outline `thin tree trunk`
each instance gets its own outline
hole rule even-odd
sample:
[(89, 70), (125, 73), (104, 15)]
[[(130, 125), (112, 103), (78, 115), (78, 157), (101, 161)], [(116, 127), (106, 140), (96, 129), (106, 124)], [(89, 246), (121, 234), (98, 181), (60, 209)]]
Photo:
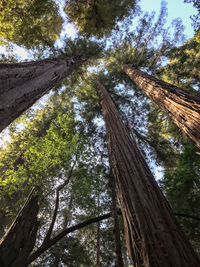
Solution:
[(7, 126), (27, 109), (32, 106), (35, 102), (57, 85), (67, 76), (73, 72), (77, 68), (87, 59), (83, 57), (71, 57), (64, 59), (47, 59), (39, 61), (31, 62), (8, 64), (0, 64), (0, 132)]
[(123, 267), (123, 261), (121, 247), (120, 232), (118, 216), (117, 205), (116, 193), (115, 186), (115, 181), (113, 176), (111, 172), (109, 177), (110, 181), (110, 185), (112, 198), (112, 213), (114, 224), (114, 228), (113, 230), (115, 242), (115, 246), (116, 262), (116, 267)]
[[(96, 252), (96, 265), (97, 267), (101, 267), (100, 260), (100, 222), (97, 222), (97, 237)], [(99, 208), (100, 204), (99, 193), (98, 191), (97, 202), (97, 211), (98, 211), (97, 215), (99, 216)]]
[(96, 257), (97, 255), (96, 261), (96, 265), (97, 267), (101, 267), (100, 260), (100, 222), (97, 222), (97, 238), (96, 253)]
[(134, 263), (134, 267), (139, 267), (143, 266), (148, 267), (198, 267), (200, 263), (196, 255), (182, 232), (179, 228), (169, 205), (158, 186), (147, 165), (137, 145), (135, 140), (131, 138), (126, 128), (123, 124), (119, 114), (111, 98), (103, 85), (97, 82), (97, 86), (99, 91), (102, 106), (105, 119), (109, 153), (114, 177), (116, 182), (118, 197), (120, 204), (124, 222), (126, 241), (129, 254)]
[(29, 196), (24, 206), (10, 227), (7, 232), (0, 241), (0, 267), (26, 267), (26, 261), (35, 244), (36, 236), (38, 227), (37, 216), (39, 208), (38, 203), (38, 196), (34, 196), (32, 192)]
[(158, 79), (154, 78), (154, 77), (143, 72), (128, 65), (124, 65), (123, 68), (124, 72), (130, 77), (133, 82), (143, 90), (149, 98), (155, 102), (172, 120), (192, 141), (196, 143), (197, 147), (200, 148), (200, 97), (197, 96), (183, 90), (182, 89)]

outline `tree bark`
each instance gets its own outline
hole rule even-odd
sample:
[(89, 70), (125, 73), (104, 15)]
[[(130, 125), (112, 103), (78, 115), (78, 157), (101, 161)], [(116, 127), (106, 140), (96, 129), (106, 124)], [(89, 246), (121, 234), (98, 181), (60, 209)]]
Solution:
[(124, 72), (130, 77), (133, 82), (145, 92), (147, 96), (157, 104), (172, 120), (192, 141), (196, 143), (197, 147), (200, 148), (200, 97), (197, 96), (183, 90), (182, 89), (158, 79), (154, 78), (154, 77), (143, 72), (128, 65), (124, 65), (123, 68)]
[(36, 236), (38, 227), (37, 216), (39, 210), (38, 201), (38, 196), (34, 196), (32, 191), (29, 197), (21, 211), (19, 213), (15, 220), (10, 227), (7, 232), (0, 241), (0, 267), (26, 267), (26, 261), (35, 244)]
[(111, 172), (110, 175), (109, 179), (111, 191), (112, 199), (112, 215), (114, 224), (113, 235), (114, 233), (115, 245), (116, 263), (115, 267), (123, 267), (123, 261), (121, 247), (120, 232), (118, 214), (117, 207), (116, 190), (115, 181), (113, 176)]
[(116, 184), (118, 197), (120, 204), (124, 223), (126, 242), (130, 258), (133, 260), (135, 267), (139, 267), (143, 266), (148, 267), (198, 267), (200, 263), (196, 255), (182, 232), (179, 228), (168, 203), (158, 186), (134, 139), (130, 137), (128, 131), (122, 122), (119, 114), (111, 98), (103, 85), (97, 82), (97, 86), (99, 93), (105, 120), (109, 154), (112, 165), (112, 169)]
[(32, 106), (35, 102), (54, 87), (60, 83), (64, 78), (70, 74), (84, 62), (87, 58), (83, 57), (71, 57), (64, 59), (47, 59), (39, 61), (31, 62), (8, 64), (0, 64), (0, 132), (7, 126), (27, 109)]

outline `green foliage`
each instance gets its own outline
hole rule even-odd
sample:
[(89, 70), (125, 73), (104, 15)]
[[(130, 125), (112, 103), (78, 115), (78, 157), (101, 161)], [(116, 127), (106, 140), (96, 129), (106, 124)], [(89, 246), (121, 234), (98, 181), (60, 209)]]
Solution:
[[(181, 213), (189, 215), (193, 215), (200, 218), (200, 213), (199, 209), (200, 203), (200, 196), (199, 192), (200, 184), (200, 159), (198, 154), (196, 154), (197, 150), (194, 144), (190, 143), (185, 143), (179, 156), (176, 163), (175, 167), (171, 168), (167, 168), (165, 174), (164, 178), (161, 182), (163, 189), (166, 194), (167, 198), (172, 206), (174, 212)], [(192, 244), (199, 254), (200, 248), (199, 236), (200, 234), (200, 222), (193, 219), (189, 219), (181, 217), (177, 217), (186, 234), (190, 240)]]
[(182, 46), (178, 47), (174, 47), (170, 52), (168, 56), (170, 61), (168, 65), (162, 69), (160, 73), (165, 81), (170, 82), (187, 90), (191, 90), (193, 94), (196, 91), (191, 89), (194, 88), (200, 90), (200, 75), (199, 71), (200, 57), (200, 44), (194, 40), (196, 39), (194, 38), (193, 38), (188, 41)]
[(93, 35), (97, 37), (101, 37), (105, 34), (109, 34), (114, 27), (117, 21), (121, 20), (123, 17), (128, 16), (135, 6), (135, 1), (125, 0), (126, 1), (116, 0), (109, 0), (111, 1), (103, 0), (85, 0), (81, 1), (77, 0), (71, 0), (66, 2), (65, 12), (66, 12), (69, 18), (69, 21), (75, 23), (78, 27), (80, 33), (88, 36)]
[[(121, 66), (125, 63), (130, 64), (161, 76), (167, 81), (184, 87), (189, 90), (199, 85), (200, 76), (197, 70), (199, 63), (199, 44), (193, 39), (187, 42), (182, 47), (170, 49), (181, 40), (182, 24), (176, 20), (174, 40), (168, 33), (164, 26), (166, 15), (166, 8), (163, 4), (158, 20), (154, 23), (154, 14), (145, 14), (140, 18), (134, 31), (126, 25), (125, 35), (121, 24), (122, 30), (117, 29), (108, 41), (106, 46), (99, 42), (89, 40), (87, 36), (92, 35), (99, 37), (109, 33), (121, 19), (130, 14), (130, 7), (134, 8), (135, 1), (99, 1), (73, 0), (67, 1), (65, 10), (70, 20), (78, 25), (79, 29), (86, 37), (80, 37), (73, 40), (66, 38), (61, 49), (57, 50), (51, 47), (47, 50), (42, 49), (37, 51), (37, 57), (62, 57), (84, 55), (91, 58), (88, 64), (65, 81), (62, 88), (56, 87), (51, 95), (50, 100), (41, 107), (30, 110), (18, 119), (10, 128), (10, 141), (5, 147), (0, 149), (0, 172), (1, 176), (0, 185), (0, 216), (3, 211), (9, 217), (14, 216), (32, 187), (36, 187), (36, 191), (40, 194), (40, 226), (36, 247), (41, 243), (50, 223), (55, 203), (55, 189), (68, 178), (73, 164), (72, 178), (60, 194), (60, 205), (53, 236), (72, 224), (78, 223), (103, 213), (110, 211), (111, 199), (108, 182), (109, 164), (104, 124), (95, 83), (98, 79), (105, 85), (119, 110), (124, 122), (129, 130), (136, 137), (141, 148), (145, 153), (150, 163), (155, 162), (164, 168), (165, 175), (161, 183), (163, 189), (175, 212), (200, 216), (198, 209), (200, 204), (199, 193), (199, 157), (196, 153), (196, 148), (187, 141), (159, 109), (148, 100), (142, 91), (137, 88), (121, 70)], [(2, 4), (8, 15), (0, 21), (4, 28), (3, 38), (24, 45), (28, 48), (37, 45), (52, 45), (59, 34), (62, 22), (59, 16), (57, 7), (49, 1), (29, 1), (25, 3), (19, 0), (14, 4), (11, 0)], [(97, 225), (93, 224), (74, 233), (64, 238), (39, 258), (33, 266), (62, 266), (66, 265), (77, 266), (94, 266), (96, 262)], [(100, 224), (100, 245), (102, 266), (112, 266), (114, 262), (113, 254), (114, 244), (112, 233), (112, 219)], [(178, 219), (195, 248), (200, 249), (198, 222), (183, 218)], [(30, 17), (30, 21), (21, 18), (22, 14), (10, 16), (11, 12), (21, 12)], [(160, 68), (163, 63), (163, 56), (171, 61), (165, 68)], [(9, 29), (9, 25), (13, 24), (15, 19), (16, 28)], [(125, 244), (123, 250), (126, 255)], [(2, 63), (7, 59), (2, 58)], [(4, 25), (2, 21), (8, 21)], [(11, 56), (10, 61), (14, 60)]]
[(0, 10), (1, 14), (0, 19), (0, 45), (4, 44), (8, 42), (12, 42), (18, 45), (23, 45), (28, 49), (38, 45), (53, 45), (60, 33), (63, 21), (59, 14), (57, 6), (54, 1), (50, 0), (40, 1), (42, 0), (30, 0), (26, 1), (18, 0), (10, 0), (6, 1), (2, 0), (0, 4)]
[(85, 267), (92, 266), (92, 263), (89, 257), (88, 253), (87, 248), (82, 245), (79, 238), (71, 236), (68, 236), (57, 243), (47, 252), (42, 255), (39, 260), (38, 260), (30, 266), (36, 267), (39, 266), (45, 266), (47, 262), (49, 267), (61, 266), (65, 265), (66, 266), (80, 267)]
[[(170, 167), (174, 166), (174, 165), (178, 152), (175, 145), (174, 147), (175, 140), (173, 143), (171, 136), (172, 138), (172, 132), (171, 134), (169, 130), (169, 126), (170, 122), (167, 119), (165, 114), (161, 111), (157, 105), (151, 104), (148, 119), (148, 127), (147, 138), (148, 142), (153, 149), (155, 153), (154, 155), (156, 159), (156, 160), (161, 166)], [(170, 159), (174, 159), (173, 161)]]
[[(60, 194), (60, 208), (58, 212), (58, 220), (54, 230), (54, 235), (61, 231), (72, 222), (72, 224), (78, 223), (109, 211), (111, 204), (108, 189), (108, 183), (107, 176), (108, 166), (104, 164), (107, 162), (107, 151), (102, 151), (101, 138), (96, 137), (96, 131), (91, 135), (87, 131), (87, 125), (77, 112), (73, 97), (67, 97), (62, 88), (62, 92), (55, 92), (48, 104), (48, 108), (44, 108), (36, 111), (28, 112), (18, 120), (17, 125), (12, 125), (11, 139), (10, 143), (1, 152), (2, 157), (0, 161), (2, 164), (0, 169), (5, 179), (2, 180), (1, 205), (1, 211), (6, 209), (7, 215), (14, 215), (21, 204), (25, 196), (31, 187), (35, 186), (40, 195), (40, 230), (38, 233), (38, 243), (40, 243), (50, 223), (55, 202), (55, 198), (54, 194), (56, 187), (68, 177), (72, 164), (76, 161), (71, 180), (68, 185), (64, 188)], [(43, 255), (35, 262), (36, 266), (44, 264), (48, 262), (53, 267), (55, 263), (62, 265), (69, 261), (75, 266), (91, 266), (95, 264), (96, 236), (96, 224), (88, 226), (88, 230), (78, 231), (71, 236), (64, 239)], [(101, 246), (102, 254), (102, 262), (113, 261), (113, 251), (114, 245), (112, 240), (107, 240), (109, 250), (103, 252), (103, 242)], [(107, 238), (110, 238), (109, 230), (112, 233), (112, 225), (110, 222), (109, 225), (105, 230)], [(97, 101), (97, 96), (91, 91), (95, 88), (88, 87), (94, 96), (94, 100)], [(8, 176), (4, 175), (7, 170), (12, 170)], [(9, 184), (2, 184), (7, 180), (9, 180)], [(23, 126), (24, 130), (19, 128), (19, 125)], [(62, 94), (63, 101), (60, 100)], [(74, 111), (68, 111), (69, 108)], [(100, 145), (100, 152), (98, 148)]]
[(157, 19), (155, 21), (155, 13), (153, 12), (150, 14), (146, 13), (141, 16), (137, 22), (137, 27), (133, 31), (127, 30), (125, 37), (122, 32), (121, 36), (119, 34), (114, 35), (112, 42), (113, 44), (110, 49), (107, 49), (105, 62), (107, 67), (109, 71), (118, 72), (122, 71), (122, 64), (130, 64), (137, 68), (144, 68), (153, 73), (157, 71), (162, 65), (172, 47), (178, 43), (184, 38), (183, 33), (183, 26), (181, 21), (177, 19), (172, 24), (170, 28), (171, 32), (173, 31), (173, 35), (169, 33), (169, 28), (165, 28), (165, 24), (167, 15), (166, 3), (162, 1), (161, 6), (160, 13)]
[[(19, 206), (18, 202), (13, 203), (12, 200), (15, 194), (19, 192), (23, 196), (23, 191), (27, 192), (32, 187), (36, 187), (42, 196), (48, 192), (48, 186), (45, 192), (45, 186), (48, 185), (48, 181), (55, 182), (49, 179), (56, 176), (59, 177), (63, 172), (63, 167), (67, 171), (70, 167), (71, 161), (77, 148), (78, 135), (75, 131), (75, 123), (71, 112), (67, 112), (65, 115), (58, 112), (55, 117), (52, 123), (47, 123), (43, 129), (34, 128), (34, 123), (30, 122), (27, 123), (28, 125), (25, 130), (13, 135), (13, 141), (9, 143), (7, 147), (1, 151), (1, 162), (0, 166), (1, 172), (1, 206), (6, 205), (8, 210), (6, 211), (16, 212), (16, 205)], [(8, 195), (10, 199), (8, 204)]]

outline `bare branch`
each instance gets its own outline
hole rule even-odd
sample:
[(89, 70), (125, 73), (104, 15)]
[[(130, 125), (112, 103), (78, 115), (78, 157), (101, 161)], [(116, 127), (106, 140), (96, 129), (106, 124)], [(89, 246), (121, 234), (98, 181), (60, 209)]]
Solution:
[(65, 183), (63, 183), (57, 187), (56, 192), (56, 198), (54, 211), (51, 223), (46, 235), (43, 241), (42, 245), (43, 245), (50, 240), (51, 235), (54, 227), (57, 216), (59, 205), (59, 193), (69, 182), (72, 176), (73, 171), (76, 163), (77, 161), (77, 154), (76, 157), (74, 161), (73, 165), (70, 170), (68, 177), (64, 182)]
[(56, 243), (62, 238), (66, 236), (68, 234), (84, 227), (89, 225), (111, 217), (111, 212), (107, 213), (98, 217), (92, 218), (83, 222), (67, 228), (60, 233), (56, 236), (54, 238), (50, 239), (46, 243), (41, 245), (35, 252), (30, 255), (27, 262), (29, 264), (39, 257), (42, 254)]
[(196, 216), (186, 214), (182, 213), (174, 213), (175, 216), (184, 217), (184, 218), (193, 219), (199, 221), (200, 221), (200, 218)]

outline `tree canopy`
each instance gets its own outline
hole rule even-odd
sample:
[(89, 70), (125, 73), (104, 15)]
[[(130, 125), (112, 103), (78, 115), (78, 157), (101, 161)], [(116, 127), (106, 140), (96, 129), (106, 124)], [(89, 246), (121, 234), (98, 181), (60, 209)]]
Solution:
[[(37, 238), (33, 243), (34, 247), (26, 260), (30, 266), (112, 266), (117, 265), (115, 245), (116, 225), (116, 215), (119, 221), (120, 244), (124, 266), (126, 267), (133, 263), (128, 256), (124, 232), (124, 224), (117, 202), (116, 207), (118, 215), (114, 214), (113, 202), (119, 189), (111, 183), (111, 166), (107, 145), (106, 130), (97, 88), (97, 81), (102, 81), (119, 112), (128, 134), (134, 137), (161, 189), (170, 204), (178, 222), (198, 255), (200, 250), (200, 214), (199, 210), (200, 200), (200, 173), (199, 150), (179, 129), (156, 104), (152, 102), (136, 84), (132, 82), (122, 69), (124, 63), (164, 81), (173, 84), (194, 95), (199, 95), (200, 78), (199, 71), (199, 44), (196, 36), (188, 40), (184, 40), (182, 23), (178, 18), (168, 27), (164, 26), (167, 16), (167, 6), (163, 1), (159, 15), (143, 13), (138, 9), (136, 1), (67, 0), (61, 4), (53, 1), (11, 1), (0, 2), (0, 9), (3, 14), (0, 19), (2, 44), (11, 42), (31, 50), (31, 60), (84, 56), (89, 59), (86, 64), (61, 81), (44, 97), (18, 117), (8, 128), (8, 141), (0, 146), (0, 237), (2, 237), (23, 206), (32, 188), (39, 202)], [(77, 38), (70, 38), (61, 34), (61, 28), (70, 22), (78, 27)], [(0, 61), (5, 64), (19, 61), (12, 53), (4, 55)], [(198, 1), (185, 0), (192, 3), (199, 9)], [(136, 24), (132, 23), (132, 18), (136, 18)], [(158, 181), (158, 171), (162, 173)], [(58, 39), (58, 46), (54, 45)]]
[(66, 1), (65, 11), (69, 17), (69, 21), (75, 23), (79, 29), (80, 33), (88, 35), (88, 36), (93, 35), (99, 37), (109, 34), (111, 30), (115, 27), (117, 21), (121, 21), (124, 17), (129, 15), (135, 8), (136, 1), (124, 0), (126, 1), (116, 0), (107, 1), (105, 0), (81, 0), (83, 1), (75, 0)]
[(63, 20), (59, 13), (58, 7), (53, 0), (48, 0), (43, 1), (39, 0), (33, 0), (23, 1), (19, 0), (15, 1), (11, 0), (7, 1), (2, 0), (0, 4), (0, 44), (5, 44), (8, 42), (12, 42), (18, 45), (23, 45), (28, 49), (35, 46), (42, 45), (53, 45), (53, 44), (59, 36), (61, 31)]

